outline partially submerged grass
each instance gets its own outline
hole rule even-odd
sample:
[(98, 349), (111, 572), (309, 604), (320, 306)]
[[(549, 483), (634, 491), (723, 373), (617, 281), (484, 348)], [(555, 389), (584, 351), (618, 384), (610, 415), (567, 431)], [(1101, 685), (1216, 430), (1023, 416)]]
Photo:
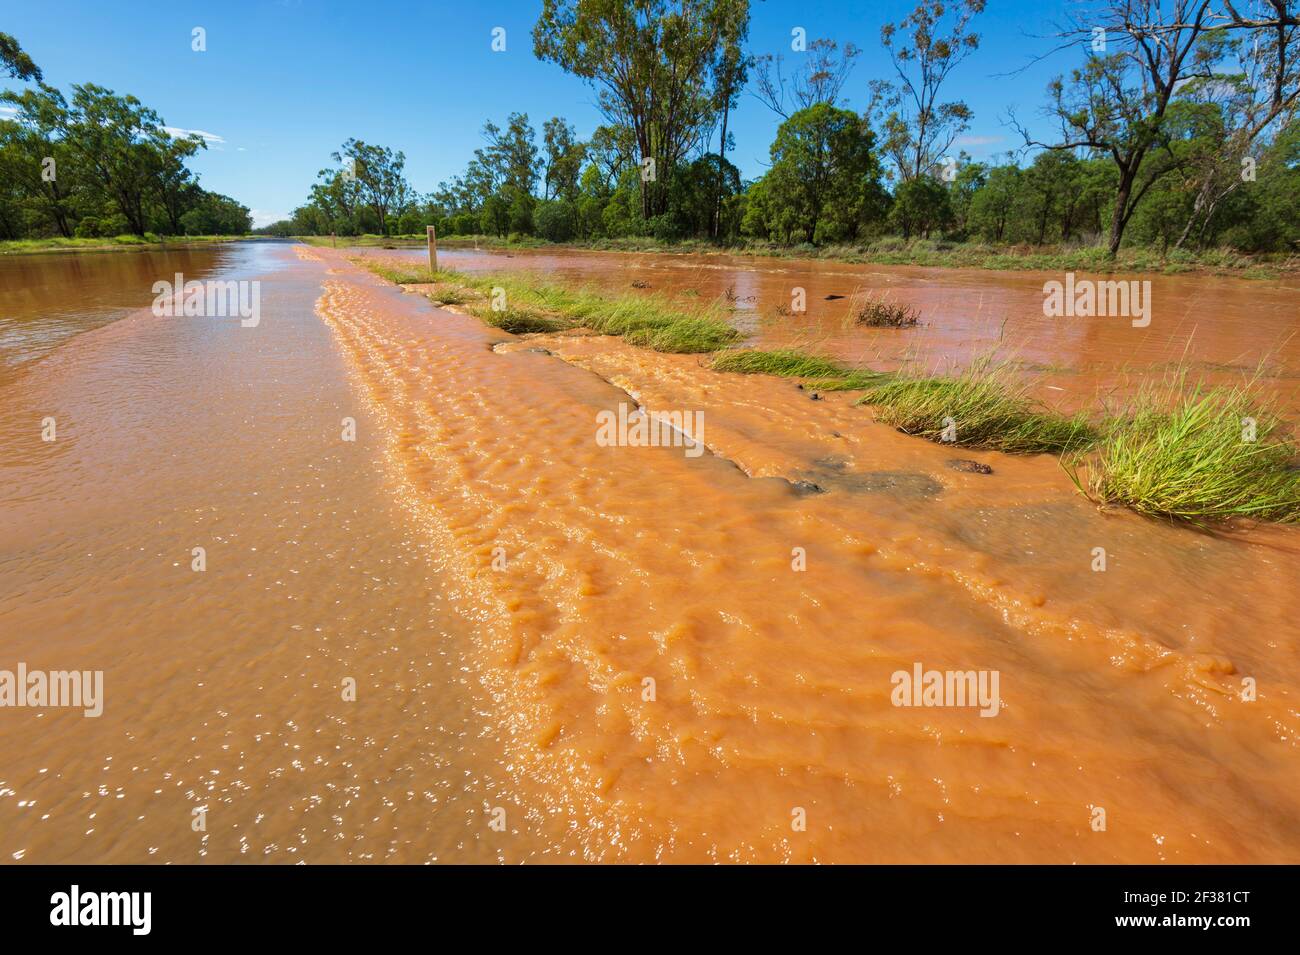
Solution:
[[(585, 288), (575, 289), (541, 281), (529, 274), (468, 274), (443, 270), (431, 276), (427, 268), (359, 256), (351, 261), (396, 284), (434, 284), (428, 297), (443, 304), (467, 304), (473, 314), (499, 329), (518, 334), (554, 332), (583, 326), (600, 334), (622, 337), (632, 344), (672, 353), (703, 353), (715, 351), (743, 337), (722, 318), (718, 308), (705, 305), (684, 309), (661, 296), (630, 293), (613, 295)], [(505, 309), (493, 309), (485, 303), (489, 300), (506, 303)]]
[(94, 252), (142, 249), (153, 247), (177, 248), (218, 242), (243, 241), (259, 241), (255, 236), (160, 236), (153, 233), (147, 233), (143, 236), (127, 234), (94, 238), (78, 237), (71, 238), (57, 237), (34, 239), (0, 240), (0, 255), (17, 254), (28, 254), (65, 251)]
[(740, 334), (725, 323), (711, 318), (685, 318), (662, 325), (647, 326), (632, 330), (623, 335), (624, 340), (631, 344), (649, 348), (662, 352), (691, 354), (713, 352), (738, 339)]
[[(426, 267), (415, 267), (401, 263), (367, 259), (352, 259), (373, 273), (391, 282), (402, 285), (429, 283), (438, 279)], [(446, 275), (440, 271), (439, 275)]]
[[(1261, 397), (1253, 380), (1239, 386), (1187, 387), (1185, 371), (1172, 376), (1163, 386), (1144, 389), (1129, 407), (1097, 426), (1084, 414), (1062, 415), (1031, 397), (1032, 383), (1010, 362), (981, 358), (964, 370), (943, 376), (888, 373), (853, 367), (793, 348), (771, 350), (725, 349), (742, 336), (720, 318), (716, 305), (687, 311), (655, 295), (615, 295), (542, 283), (527, 275), (468, 275), (444, 270), (430, 277), (428, 270), (363, 258), (352, 260), (394, 283), (434, 285), (429, 297), (444, 303), (470, 303), (469, 310), (489, 324), (515, 334), (544, 333), (582, 327), (663, 352), (714, 353), (708, 365), (715, 371), (797, 378), (825, 391), (860, 390), (880, 422), (936, 442), (1015, 453), (1058, 453), (1075, 486), (1097, 501), (1124, 505), (1141, 514), (1201, 524), (1235, 518), (1300, 524), (1300, 478), (1296, 446), (1285, 434), (1276, 404)], [(508, 307), (499, 311), (489, 306), (503, 290)]]
[(1095, 438), (1095, 432), (1085, 415), (1065, 416), (1046, 408), (1029, 396), (1029, 384), (1017, 378), (1007, 364), (981, 359), (959, 373), (943, 377), (897, 376), (869, 388), (859, 402), (875, 406), (877, 419), (903, 432), (943, 443), (1015, 453), (1057, 453), (1085, 449)]
[[(1091, 271), (1104, 273), (1140, 271), (1173, 273), (1199, 271), (1239, 275), (1245, 278), (1273, 279), (1295, 272), (1300, 262), (1290, 253), (1244, 254), (1229, 249), (1181, 250), (1164, 251), (1156, 247), (1126, 246), (1113, 258), (1104, 246), (1070, 243), (1040, 246), (914, 238), (906, 240), (898, 236), (883, 236), (854, 243), (817, 245), (749, 239), (726, 245), (694, 239), (672, 241), (640, 236), (551, 243), (531, 236), (513, 235), (508, 236), (440, 236), (439, 243), (446, 247), (504, 248), (508, 249), (571, 248), (610, 251), (708, 255), (743, 254), (862, 263), (999, 270)], [(348, 244), (377, 244), (374, 237), (340, 239)], [(412, 243), (423, 244), (424, 235), (411, 237)], [(392, 237), (386, 241), (408, 241)]]
[(827, 391), (848, 390), (862, 390), (880, 382), (888, 377), (885, 373), (849, 367), (826, 358), (806, 353), (796, 349), (780, 349), (771, 351), (751, 350), (736, 350), (724, 351), (714, 356), (710, 366), (717, 371), (750, 374), (766, 374), (804, 379)]
[(490, 325), (512, 334), (525, 334), (557, 332), (569, 327), (567, 324), (532, 311), (519, 308), (509, 308), (502, 310), (494, 310), (490, 307), (476, 306), (471, 310), (475, 315)]
[(850, 301), (849, 315), (854, 325), (872, 327), (902, 328), (916, 326), (919, 320), (919, 310), (901, 303), (878, 297), (856, 289)]
[(465, 290), (452, 286), (437, 287), (429, 293), (429, 298), (440, 305), (465, 305), (471, 301), (471, 297)]
[(1259, 396), (1250, 381), (1241, 386), (1187, 387), (1182, 374), (1141, 391), (1126, 419), (1109, 424), (1098, 446), (1096, 455), (1086, 461), (1078, 454), (1064, 464), (1076, 486), (1099, 502), (1125, 505), (1138, 513), (1202, 524), (1234, 518), (1290, 523), (1300, 522), (1300, 472), (1297, 468), (1297, 447), (1283, 432), (1283, 424), (1274, 403)]

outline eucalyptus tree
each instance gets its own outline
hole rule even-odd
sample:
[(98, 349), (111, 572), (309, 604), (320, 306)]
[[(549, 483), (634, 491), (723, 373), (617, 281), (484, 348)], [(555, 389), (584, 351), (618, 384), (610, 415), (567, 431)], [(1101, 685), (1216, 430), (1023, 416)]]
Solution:
[[(1240, 14), (1231, 3), (1220, 0), (1115, 0), (1077, 15), (1060, 33), (1068, 46), (1080, 46), (1087, 54), (1086, 63), (1050, 83), (1048, 114), (1059, 123), (1057, 142), (1039, 141), (1022, 128), (1026, 144), (1057, 150), (1087, 149), (1109, 157), (1117, 172), (1107, 243), (1112, 256), (1119, 250), (1126, 228), (1143, 200), (1160, 179), (1181, 168), (1186, 161), (1173, 146), (1170, 108), (1181, 95), (1196, 96), (1198, 82), (1202, 91), (1238, 87), (1235, 108), (1243, 110), (1228, 158), (1238, 158), (1240, 150), (1295, 109), (1297, 72), (1294, 64), (1297, 21), (1288, 0), (1265, 0), (1249, 15)], [(1216, 193), (1212, 174), (1205, 176), (1200, 215)], [(1224, 72), (1225, 58), (1245, 73)]]
[(339, 151), (332, 154), (334, 161), (345, 164), (343, 177), (354, 180), (357, 187), (356, 193), (374, 215), (381, 234), (387, 234), (389, 216), (395, 212), (401, 214), (404, 199), (411, 194), (411, 189), (404, 177), (405, 154), (400, 151), (395, 152), (388, 147), (367, 144), (354, 138), (348, 138)]
[(717, 92), (723, 51), (738, 43), (748, 25), (748, 0), (543, 0), (542, 10), (533, 32), (535, 54), (588, 81), (597, 91), (597, 104), (609, 124), (629, 126), (639, 152), (642, 215), (646, 219), (667, 212), (672, 171), (697, 144), (727, 98)]
[(941, 101), (940, 94), (954, 69), (979, 47), (979, 35), (972, 30), (972, 20), (984, 10), (985, 0), (921, 0), (912, 12), (897, 23), (887, 23), (881, 28), (880, 41), (894, 68), (895, 80), (874, 80), (870, 85), (871, 96), (867, 111), (881, 130), (881, 148), (891, 161), (901, 183), (922, 176), (934, 176), (959, 135), (967, 129), (974, 113), (963, 100)]

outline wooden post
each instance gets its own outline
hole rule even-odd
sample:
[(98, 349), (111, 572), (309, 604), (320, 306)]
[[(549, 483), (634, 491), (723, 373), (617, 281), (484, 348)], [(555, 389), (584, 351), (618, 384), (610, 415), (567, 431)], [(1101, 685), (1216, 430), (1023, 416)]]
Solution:
[(336, 239), (336, 234), (333, 232), (331, 232), (332, 247), (337, 248)]
[(429, 263), (431, 278), (436, 277), (438, 269), (437, 264), (437, 246), (435, 226), (429, 224), (426, 228), (428, 249)]

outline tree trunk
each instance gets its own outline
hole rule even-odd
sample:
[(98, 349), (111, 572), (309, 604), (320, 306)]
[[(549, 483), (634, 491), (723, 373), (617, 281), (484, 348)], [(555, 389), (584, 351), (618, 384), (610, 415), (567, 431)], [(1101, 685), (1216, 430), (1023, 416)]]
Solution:
[(1109, 254), (1112, 258), (1117, 255), (1127, 221), (1126, 211), (1128, 205), (1136, 170), (1132, 172), (1126, 171), (1122, 172), (1119, 186), (1117, 190), (1110, 228), (1108, 243)]
[(723, 181), (728, 117), (728, 103), (725, 99), (722, 119), (721, 136), (719, 151), (719, 165), (715, 188), (715, 196), (712, 226), (712, 237), (715, 242), (719, 239)]

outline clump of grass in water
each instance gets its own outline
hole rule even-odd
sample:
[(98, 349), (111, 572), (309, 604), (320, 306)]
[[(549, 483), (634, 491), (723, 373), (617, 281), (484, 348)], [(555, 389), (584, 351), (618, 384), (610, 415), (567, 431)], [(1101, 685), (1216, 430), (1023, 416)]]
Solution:
[(876, 297), (855, 289), (850, 301), (849, 315), (853, 323), (859, 326), (897, 328), (913, 327), (919, 323), (919, 310), (903, 304)]
[[(502, 288), (510, 308), (498, 312), (484, 306), (470, 309), (478, 318), (511, 333), (552, 332), (582, 326), (605, 335), (620, 336), (630, 343), (664, 352), (695, 353), (716, 351), (742, 338), (741, 334), (721, 319), (715, 308), (707, 307), (684, 311), (657, 295), (625, 294), (610, 297), (587, 288), (576, 290), (515, 275), (473, 276), (442, 270), (432, 277), (427, 271), (360, 257), (352, 261), (397, 284), (423, 284), (431, 282), (455, 287), (463, 295), (467, 291), (488, 294)], [(438, 289), (432, 296), (445, 303), (447, 292)]]
[(570, 327), (565, 323), (527, 309), (513, 307), (494, 311), (490, 306), (473, 309), (474, 314), (489, 325), (513, 334), (551, 333)]
[(429, 294), (430, 299), (441, 305), (465, 305), (471, 300), (464, 290), (458, 288), (450, 287), (435, 290)]
[(724, 351), (714, 356), (710, 364), (713, 370), (745, 374), (766, 374), (804, 379), (816, 383), (819, 388), (828, 391), (865, 389), (888, 378), (885, 373), (851, 368), (822, 357), (805, 353), (796, 349), (780, 349), (771, 351), (751, 350), (738, 350)]
[(662, 352), (690, 354), (712, 352), (732, 343), (741, 337), (739, 332), (724, 323), (712, 318), (684, 318), (666, 324), (647, 326), (629, 331), (622, 337), (629, 343)]
[(350, 260), (361, 265), (375, 274), (391, 282), (402, 285), (413, 284), (426, 284), (435, 281), (435, 276), (432, 275), (427, 267), (415, 268), (390, 262), (383, 262), (362, 258), (355, 258)]
[(1064, 416), (1047, 409), (1028, 395), (1029, 383), (1018, 380), (1008, 365), (983, 358), (958, 374), (940, 377), (897, 376), (872, 386), (859, 401), (875, 406), (877, 419), (905, 433), (962, 446), (997, 450), (1009, 453), (1056, 453), (1081, 450), (1093, 444), (1097, 433), (1084, 415)]
[[(1286, 523), (1300, 522), (1300, 471), (1296, 467), (1296, 446), (1281, 433), (1282, 423), (1274, 403), (1257, 395), (1251, 385), (1185, 388), (1185, 375), (1179, 374), (1165, 383), (1145, 388), (1134, 401), (1134, 409), (1126, 419), (1109, 423), (1093, 458), (1086, 462), (1087, 480), (1083, 478), (1084, 458), (1078, 454), (1064, 464), (1077, 487), (1098, 502), (1124, 505), (1141, 514), (1203, 524), (1235, 518)], [(1249, 420), (1255, 421), (1252, 440)]]

